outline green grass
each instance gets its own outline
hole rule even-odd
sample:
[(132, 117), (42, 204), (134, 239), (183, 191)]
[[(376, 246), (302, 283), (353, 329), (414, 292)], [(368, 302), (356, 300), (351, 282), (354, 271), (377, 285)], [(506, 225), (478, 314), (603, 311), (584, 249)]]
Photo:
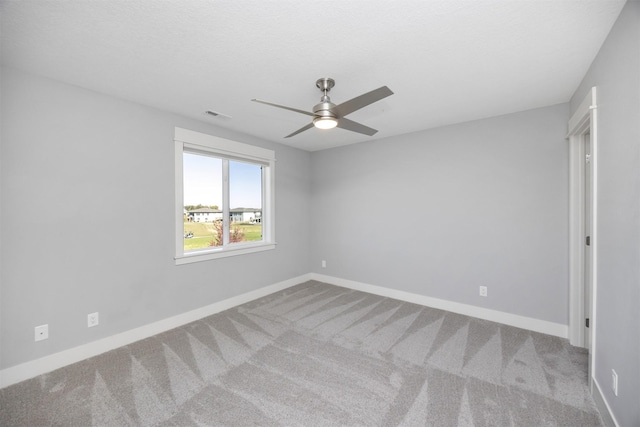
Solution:
[[(193, 233), (194, 238), (184, 239), (184, 250), (187, 251), (206, 248), (210, 246), (210, 242), (216, 240), (216, 231), (213, 223), (184, 222), (184, 233)], [(258, 241), (262, 239), (262, 228), (261, 224), (237, 223), (232, 224), (232, 229), (236, 227), (242, 229), (245, 234), (243, 241)]]
[(216, 232), (213, 223), (184, 222), (184, 233), (192, 232), (194, 235), (194, 237), (205, 236), (215, 236)]
[(245, 233), (244, 237), (244, 241), (258, 241), (262, 239), (262, 224), (243, 224), (238, 225)]
[(210, 236), (206, 237), (197, 237), (186, 239), (184, 239), (184, 250), (187, 251), (206, 248), (210, 246), (210, 242), (214, 239)]

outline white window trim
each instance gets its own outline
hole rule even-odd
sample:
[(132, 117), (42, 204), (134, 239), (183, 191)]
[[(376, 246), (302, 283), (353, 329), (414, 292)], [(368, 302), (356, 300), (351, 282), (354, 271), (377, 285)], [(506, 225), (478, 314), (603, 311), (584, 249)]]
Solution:
[[(177, 265), (228, 257), (275, 249), (275, 242), (274, 191), (275, 151), (176, 127), (175, 133), (175, 261)], [(185, 148), (212, 154), (218, 154), (226, 158), (256, 162), (266, 166), (263, 170), (263, 201), (261, 222), (262, 226), (263, 240), (259, 242), (238, 243), (188, 252), (184, 253), (184, 233), (183, 172), (183, 155)], [(228, 220), (223, 223), (228, 228)], [(230, 208), (225, 205), (225, 209)]]

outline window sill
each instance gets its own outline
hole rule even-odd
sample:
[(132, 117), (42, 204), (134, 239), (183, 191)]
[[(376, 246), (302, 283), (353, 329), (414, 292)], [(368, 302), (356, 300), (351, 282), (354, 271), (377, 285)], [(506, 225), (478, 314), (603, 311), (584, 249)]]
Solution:
[(275, 243), (260, 243), (258, 244), (243, 244), (235, 247), (223, 249), (219, 248), (194, 252), (175, 257), (176, 265), (180, 265), (204, 261), (252, 253), (265, 251), (275, 249), (276, 245)]

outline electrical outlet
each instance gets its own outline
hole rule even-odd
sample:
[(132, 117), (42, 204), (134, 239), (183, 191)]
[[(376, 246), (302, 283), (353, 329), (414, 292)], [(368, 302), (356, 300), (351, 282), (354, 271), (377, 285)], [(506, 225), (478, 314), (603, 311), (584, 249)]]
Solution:
[(88, 327), (93, 327), (98, 325), (99, 323), (99, 313), (97, 312), (89, 314), (88, 313), (87, 320)]
[(612, 389), (614, 393), (615, 396), (618, 396), (618, 376), (615, 370), (612, 369)]
[(322, 268), (326, 268), (326, 260), (322, 260), (321, 264)]
[(47, 324), (35, 327), (35, 342), (43, 340), (48, 339), (48, 324)]
[(487, 287), (485, 286), (480, 286), (479, 289), (479, 295), (483, 297), (487, 297)]

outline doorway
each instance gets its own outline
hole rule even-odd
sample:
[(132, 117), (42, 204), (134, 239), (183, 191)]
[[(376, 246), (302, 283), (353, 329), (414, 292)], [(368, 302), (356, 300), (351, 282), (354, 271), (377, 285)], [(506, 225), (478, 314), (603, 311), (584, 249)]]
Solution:
[(597, 274), (597, 124), (596, 87), (593, 87), (570, 119), (568, 128), (570, 172), (570, 263), (569, 340), (572, 345), (586, 348), (589, 352), (589, 383), (591, 386), (592, 370), (594, 363), (593, 350), (596, 344), (595, 326), (596, 322)]

